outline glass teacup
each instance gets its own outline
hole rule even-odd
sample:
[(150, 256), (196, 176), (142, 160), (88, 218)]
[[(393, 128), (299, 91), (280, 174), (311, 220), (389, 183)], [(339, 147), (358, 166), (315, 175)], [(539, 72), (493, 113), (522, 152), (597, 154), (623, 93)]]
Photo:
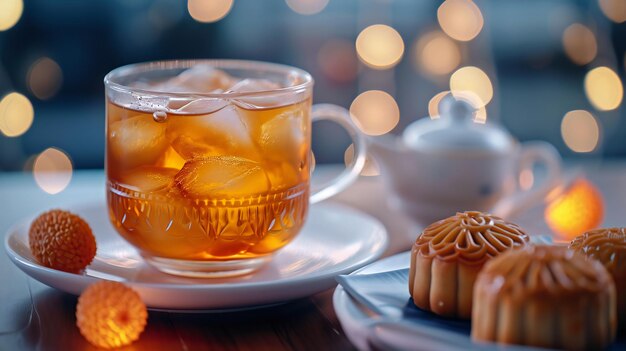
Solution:
[[(105, 77), (106, 101), (106, 157), (107, 197), (110, 219), (117, 231), (138, 250), (147, 261), (162, 271), (172, 274), (201, 277), (219, 277), (249, 273), (270, 259), (272, 254), (290, 242), (302, 228), (307, 216), (309, 203), (317, 202), (338, 193), (356, 179), (365, 162), (364, 141), (344, 108), (332, 105), (311, 105), (313, 80), (308, 72), (292, 67), (262, 62), (223, 60), (189, 60), (142, 63), (116, 68)], [(310, 191), (311, 157), (311, 122), (322, 119), (333, 120), (346, 128), (354, 142), (356, 158), (340, 176), (317, 190)]]

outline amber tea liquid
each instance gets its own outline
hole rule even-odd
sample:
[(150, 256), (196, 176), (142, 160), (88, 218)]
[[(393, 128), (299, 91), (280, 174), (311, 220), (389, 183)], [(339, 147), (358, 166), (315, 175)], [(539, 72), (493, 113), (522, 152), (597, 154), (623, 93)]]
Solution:
[(111, 221), (124, 238), (150, 256), (189, 260), (229, 260), (264, 256), (286, 245), (301, 229), (308, 210), (310, 166), (310, 99), (289, 106), (255, 109), (247, 109), (234, 104), (228, 104), (216, 111), (204, 114), (182, 114), (124, 107), (107, 100), (107, 200)]

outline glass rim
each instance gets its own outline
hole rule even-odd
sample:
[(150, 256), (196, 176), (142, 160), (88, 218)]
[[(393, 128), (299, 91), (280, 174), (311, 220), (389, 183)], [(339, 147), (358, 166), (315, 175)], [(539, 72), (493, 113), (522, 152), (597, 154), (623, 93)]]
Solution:
[[(225, 59), (185, 59), (181, 60), (166, 60), (150, 61), (130, 64), (118, 67), (109, 72), (104, 78), (104, 86), (123, 93), (136, 93), (154, 96), (168, 96), (188, 98), (191, 97), (224, 99), (246, 97), (255, 97), (296, 92), (307, 89), (313, 86), (314, 81), (311, 75), (304, 70), (292, 66), (261, 61)], [(215, 68), (253, 70), (289, 74), (291, 71), (304, 80), (300, 83), (295, 85), (273, 89), (261, 90), (246, 92), (232, 92), (212, 93), (190, 92), (174, 92), (160, 91), (149, 89), (131, 87), (127, 85), (116, 82), (115, 80), (129, 75), (133, 73), (142, 73), (160, 69), (162, 70), (191, 67), (195, 64), (208, 64)]]

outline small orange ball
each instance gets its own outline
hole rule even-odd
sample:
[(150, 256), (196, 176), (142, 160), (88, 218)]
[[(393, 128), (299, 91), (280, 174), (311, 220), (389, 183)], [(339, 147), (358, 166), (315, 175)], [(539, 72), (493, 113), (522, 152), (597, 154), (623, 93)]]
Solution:
[(77, 325), (82, 335), (93, 345), (104, 348), (112, 348), (127, 345), (138, 339), (147, 324), (147, 308), (137, 293), (132, 289), (119, 282), (107, 281), (101, 281), (86, 288), (79, 298), (76, 311)]
[(573, 238), (585, 232), (598, 227), (602, 221), (604, 213), (603, 199), (602, 195), (593, 183), (585, 179), (578, 179), (559, 196), (549, 203), (545, 210), (545, 218), (548, 225), (552, 231), (565, 238)]
[(96, 254), (96, 241), (89, 225), (79, 216), (63, 210), (52, 210), (39, 215), (32, 223), (29, 232), (29, 244), (32, 254), (39, 263), (47, 267), (72, 273), (78, 273), (91, 263)]

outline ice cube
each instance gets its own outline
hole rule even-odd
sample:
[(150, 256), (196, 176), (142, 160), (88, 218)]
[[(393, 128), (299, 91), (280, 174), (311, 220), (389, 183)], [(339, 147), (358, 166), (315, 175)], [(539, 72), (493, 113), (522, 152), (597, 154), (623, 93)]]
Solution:
[(205, 98), (193, 99), (181, 98), (183, 99), (175, 98), (171, 98), (168, 106), (171, 111), (178, 114), (209, 114), (218, 111), (228, 105), (228, 102), (222, 99), (216, 98)]
[(212, 157), (206, 157), (188, 161), (178, 174), (176, 174), (174, 183), (182, 194), (191, 198), (227, 200), (257, 195), (267, 192), (270, 188), (268, 177), (259, 163), (245, 158), (230, 156), (216, 156)]
[(117, 121), (110, 124), (108, 128), (108, 149), (115, 163), (121, 168), (133, 168), (138, 166), (151, 164), (158, 159), (168, 146), (168, 142), (166, 136), (166, 124), (156, 122), (151, 115), (139, 115)]
[(235, 106), (229, 105), (215, 113), (197, 116), (189, 116), (179, 115), (169, 119), (168, 137), (173, 147), (184, 159), (189, 160), (197, 157), (227, 155), (238, 156), (258, 160), (259, 158), (257, 149), (253, 142), (248, 130)]
[(120, 174), (118, 181), (121, 185), (131, 190), (147, 193), (159, 192), (165, 190), (173, 183), (174, 177), (178, 173), (178, 169), (160, 167), (142, 166)]
[(269, 80), (263, 79), (243, 79), (232, 86), (227, 90), (230, 92), (252, 92), (274, 90), (282, 87), (278, 84)]
[(169, 92), (200, 93), (220, 92), (225, 90), (234, 84), (236, 80), (225, 72), (205, 64), (198, 64), (182, 72), (178, 75), (168, 80), (155, 85), (155, 88), (160, 91)]
[(293, 103), (294, 96), (295, 95), (283, 92), (272, 92), (273, 90), (280, 89), (282, 86), (274, 82), (263, 79), (244, 79), (232, 86), (227, 92), (241, 93), (262, 92), (267, 92), (259, 95), (255, 95), (232, 98), (233, 103), (243, 108), (249, 109), (253, 109), (284, 106)]
[(308, 143), (306, 143), (307, 133), (306, 117), (302, 108), (298, 108), (295, 105), (294, 108), (288, 108), (274, 117), (265, 122), (260, 126), (260, 130), (258, 144), (265, 157), (267, 157), (279, 160), (284, 160), (299, 163), (306, 155), (303, 149), (307, 147)]
[(274, 162), (270, 163), (266, 163), (266, 172), (271, 185), (271, 190), (274, 191), (285, 190), (293, 187), (297, 185), (302, 181), (300, 176), (301, 172), (298, 166), (285, 162)]
[(307, 161), (307, 155), (310, 143), (309, 138), (308, 118), (306, 114), (309, 108), (307, 102), (274, 109), (254, 110), (240, 110), (243, 119), (248, 127), (261, 156), (273, 190), (283, 189), (297, 185), (301, 180), (300, 174)]
[(159, 166), (167, 168), (173, 168), (179, 170), (184, 166), (186, 160), (183, 158), (170, 146), (164, 152), (161, 159), (157, 163)]

